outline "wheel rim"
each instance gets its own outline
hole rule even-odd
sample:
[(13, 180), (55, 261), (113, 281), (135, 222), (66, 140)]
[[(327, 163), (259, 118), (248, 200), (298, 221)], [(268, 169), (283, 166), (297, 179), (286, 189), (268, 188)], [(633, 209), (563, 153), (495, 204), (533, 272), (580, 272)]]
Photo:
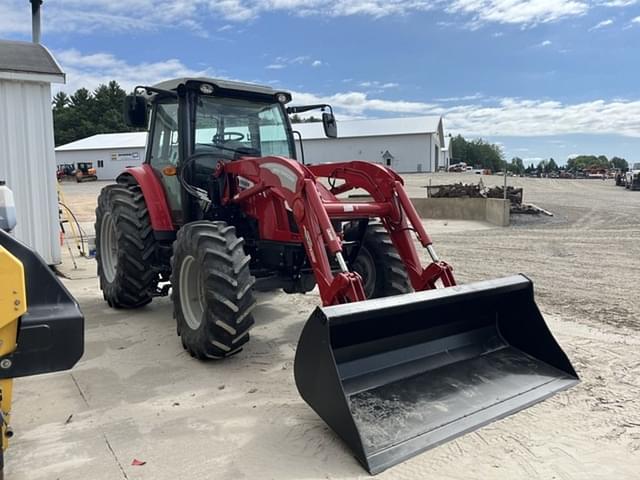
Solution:
[(365, 247), (361, 247), (357, 257), (353, 265), (353, 270), (361, 276), (363, 280), (363, 285), (367, 299), (372, 297), (375, 289), (376, 279), (376, 271), (374, 259)]
[(187, 256), (183, 261), (180, 268), (179, 281), (179, 289), (180, 301), (184, 318), (188, 326), (193, 330), (199, 329), (205, 309), (204, 304), (204, 292), (203, 283), (201, 279), (199, 268), (195, 259), (193, 256)]
[(106, 279), (109, 283), (113, 282), (116, 276), (116, 271), (118, 252), (116, 230), (112, 215), (108, 212), (103, 218), (101, 226), (100, 251), (101, 260), (103, 273)]

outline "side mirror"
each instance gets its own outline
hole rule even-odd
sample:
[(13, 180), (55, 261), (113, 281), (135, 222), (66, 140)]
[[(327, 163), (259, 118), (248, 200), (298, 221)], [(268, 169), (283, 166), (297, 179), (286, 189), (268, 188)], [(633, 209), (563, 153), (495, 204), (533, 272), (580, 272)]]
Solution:
[(124, 119), (126, 124), (131, 127), (138, 128), (146, 128), (148, 123), (147, 112), (147, 103), (144, 97), (139, 95), (127, 95), (125, 99), (124, 108)]
[(322, 115), (322, 121), (324, 129), (325, 135), (330, 138), (337, 138), (337, 124), (333, 113), (324, 112)]

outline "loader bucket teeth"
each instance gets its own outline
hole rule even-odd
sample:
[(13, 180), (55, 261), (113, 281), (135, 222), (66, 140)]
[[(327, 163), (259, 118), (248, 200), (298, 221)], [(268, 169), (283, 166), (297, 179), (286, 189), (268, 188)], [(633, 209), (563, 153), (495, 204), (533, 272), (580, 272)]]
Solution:
[(302, 397), (354, 452), (357, 458), (371, 474), (378, 473), (423, 451), (530, 406), (578, 383), (579, 379), (570, 362), (551, 334), (534, 300), (532, 281), (521, 275), (447, 288), (316, 309), (304, 327), (297, 349), (294, 370), (297, 387)]

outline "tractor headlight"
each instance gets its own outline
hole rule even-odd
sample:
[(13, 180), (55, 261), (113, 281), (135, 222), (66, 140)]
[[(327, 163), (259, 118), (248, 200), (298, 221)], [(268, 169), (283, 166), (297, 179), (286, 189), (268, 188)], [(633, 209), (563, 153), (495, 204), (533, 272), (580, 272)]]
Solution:
[(214, 89), (213, 85), (205, 83), (204, 83), (200, 85), (200, 91), (202, 94), (206, 94), (209, 95), (213, 93)]
[(276, 99), (279, 103), (284, 104), (288, 102), (289, 100), (289, 98), (287, 94), (283, 93), (277, 93), (275, 96)]

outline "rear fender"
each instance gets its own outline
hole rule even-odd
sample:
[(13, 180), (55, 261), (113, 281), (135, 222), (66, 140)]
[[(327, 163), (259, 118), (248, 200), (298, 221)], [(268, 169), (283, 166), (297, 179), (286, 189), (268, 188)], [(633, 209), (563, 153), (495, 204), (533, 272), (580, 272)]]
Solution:
[(140, 186), (148, 209), (152, 227), (154, 231), (175, 231), (164, 188), (160, 180), (152, 168), (147, 163), (137, 167), (129, 167), (122, 173), (116, 179), (118, 183), (131, 184), (136, 184)]

